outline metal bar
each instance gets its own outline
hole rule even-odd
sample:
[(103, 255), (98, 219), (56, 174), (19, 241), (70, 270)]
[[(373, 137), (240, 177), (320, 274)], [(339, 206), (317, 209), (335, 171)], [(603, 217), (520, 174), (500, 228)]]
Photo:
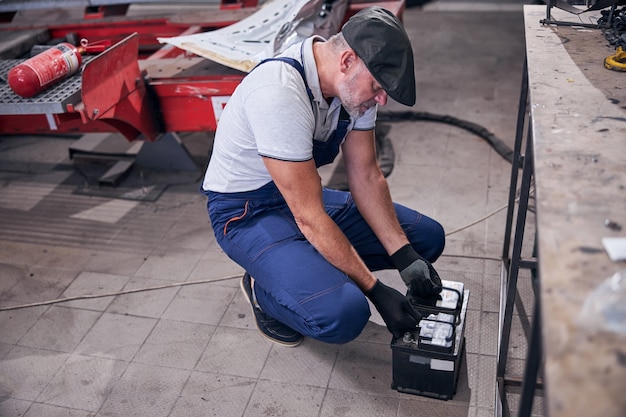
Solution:
[(541, 333), (540, 305), (539, 292), (537, 292), (534, 305), (534, 309), (532, 325), (532, 331), (529, 345), (529, 349), (527, 357), (525, 373), (522, 385), (522, 389), (519, 412), (519, 417), (529, 417), (532, 412), (532, 408), (534, 393), (537, 383), (537, 379), (540, 366), (542, 360)]
[[(528, 94), (528, 62), (524, 59), (517, 118), (517, 125), (515, 131), (515, 143), (513, 151), (513, 160), (511, 166), (511, 179), (509, 187), (509, 199), (504, 236), (504, 242), (502, 250), (502, 269), (501, 276), (498, 344), (498, 366), (496, 370), (496, 397), (495, 416), (509, 415), (507, 404), (503, 400), (505, 396), (504, 388), (506, 383), (505, 372), (509, 341), (510, 325), (510, 316), (512, 312), (512, 303), (509, 303), (510, 293), (509, 283), (510, 279), (510, 273), (512, 269), (510, 252), (511, 238), (513, 227), (513, 218), (515, 207), (519, 166), (523, 164), (524, 158), (521, 152), (524, 133), (524, 125), (526, 121)], [(506, 313), (507, 308), (511, 310), (507, 319)], [(518, 209), (518, 219), (520, 214)], [(507, 298), (503, 298), (506, 293)]]
[(546, 25), (566, 26), (581, 27), (595, 29), (600, 29), (601, 27), (600, 25), (596, 24), (591, 24), (579, 22), (570, 22), (564, 21), (548, 20), (542, 19), (539, 23)]
[[(509, 340), (511, 325), (513, 308), (516, 294), (517, 281), (519, 270), (524, 232), (526, 220), (531, 179), (533, 171), (533, 164), (532, 157), (526, 157), (524, 164), (522, 175), (520, 196), (511, 261), (508, 277), (506, 297), (500, 344), (497, 369), (497, 376), (503, 376), (505, 372), (506, 362), (508, 354)], [(526, 155), (532, 155), (532, 133), (529, 125), (526, 146)]]
[(519, 267), (524, 269), (528, 269), (532, 270), (537, 268), (537, 260), (520, 260), (520, 264)]
[(528, 93), (528, 77), (527, 62), (524, 58), (524, 64), (522, 78), (518, 108), (518, 112), (514, 150), (510, 183), (506, 225), (504, 239), (503, 252), (502, 259), (509, 259), (509, 254), (512, 229), (512, 221), (515, 204), (519, 165), (521, 154), (521, 150), (524, 127), (524, 123), (526, 118), (527, 101)]
[[(506, 376), (504, 379), (504, 383), (506, 386), (510, 386), (521, 387), (525, 378), (522, 376)], [(540, 389), (544, 388), (543, 381), (538, 375), (536, 385), (536, 389)]]

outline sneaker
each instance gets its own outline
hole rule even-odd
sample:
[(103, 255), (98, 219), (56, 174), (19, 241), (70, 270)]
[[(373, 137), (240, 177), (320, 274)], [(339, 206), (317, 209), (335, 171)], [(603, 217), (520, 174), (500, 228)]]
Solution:
[(247, 300), (250, 304), (255, 317), (256, 324), (258, 329), (262, 335), (273, 342), (289, 347), (294, 347), (299, 345), (304, 339), (303, 335), (285, 325), (263, 312), (260, 307), (256, 302), (253, 292), (253, 278), (246, 272), (242, 278), (240, 285), (243, 292)]

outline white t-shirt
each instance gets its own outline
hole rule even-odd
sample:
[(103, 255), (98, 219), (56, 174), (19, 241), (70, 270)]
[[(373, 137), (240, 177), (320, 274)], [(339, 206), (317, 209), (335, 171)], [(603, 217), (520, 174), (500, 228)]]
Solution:
[[(312, 49), (313, 41), (325, 41), (320, 37), (312, 37), (289, 48), (280, 56), (294, 57), (304, 65), (308, 85), (313, 94), (313, 102), (309, 99), (304, 82), (298, 70), (288, 63), (277, 61), (266, 62), (249, 73), (237, 87), (221, 114), (215, 136), (214, 148), (203, 181), (203, 189), (225, 193), (251, 191), (259, 188), (272, 180), (263, 162), (262, 156), (288, 161), (306, 161), (313, 158), (313, 139), (327, 141), (338, 124), (341, 102), (335, 97), (329, 106), (322, 94)], [(352, 117), (348, 130), (370, 130), (374, 128), (377, 108), (373, 107), (355, 121)]]

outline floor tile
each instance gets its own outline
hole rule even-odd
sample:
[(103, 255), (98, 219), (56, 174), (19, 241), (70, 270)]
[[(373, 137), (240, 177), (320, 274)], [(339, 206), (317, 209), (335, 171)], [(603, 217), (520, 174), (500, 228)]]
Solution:
[(71, 217), (79, 219), (96, 221), (115, 224), (137, 206), (139, 203), (138, 201), (118, 200), (111, 200), (97, 206), (92, 207), (87, 210), (73, 214)]
[(64, 407), (59, 407), (46, 404), (34, 403), (29, 409), (27, 413), (23, 417), (91, 417), (94, 415), (88, 411), (72, 409)]
[(71, 353), (76, 347), (98, 319), (101, 313), (87, 310), (70, 309), (65, 307), (51, 306), (37, 321), (19, 342), (20, 345), (31, 347), (61, 351)]
[(196, 371), (232, 375), (253, 378), (259, 378), (274, 344), (262, 337), (256, 329), (250, 330), (223, 327), (219, 327), (211, 339), (196, 367)]
[(203, 417), (207, 416), (236, 417), (243, 416), (249, 400), (256, 385), (256, 379), (225, 375), (220, 375), (198, 372), (193, 372), (186, 384), (169, 417)]
[(328, 385), (331, 373), (335, 364), (339, 348), (335, 345), (325, 344), (308, 338), (304, 343), (297, 348), (284, 348), (280, 346), (274, 346), (270, 352), (262, 372), (259, 378), (280, 382), (315, 386), (324, 388)]
[(340, 349), (336, 364), (331, 375), (329, 386), (331, 388), (354, 392), (365, 392), (374, 393), (389, 392), (392, 380), (392, 373), (391, 350), (389, 346), (369, 343), (355, 342), (346, 345), (342, 345)]
[[(429, 417), (464, 417), (468, 416), (469, 410), (469, 405), (461, 405), (443, 401), (436, 404), (432, 404), (427, 407)], [(424, 403), (416, 401), (404, 401), (400, 401), (397, 417), (410, 417), (423, 413), (426, 407)]]
[(37, 397), (36, 402), (88, 411), (94, 413), (99, 410), (110, 394), (114, 386), (127, 367), (129, 363), (110, 359), (72, 355), (59, 371), (41, 394)]
[(322, 388), (303, 385), (288, 384), (270, 381), (260, 380), (257, 384), (244, 414), (243, 417), (251, 417), (268, 415), (285, 416), (296, 415), (300, 417), (314, 417), (319, 415), (320, 410), (324, 395), (325, 390)]
[(89, 252), (87, 257), (88, 261), (85, 264), (83, 270), (91, 272), (97, 272), (105, 274), (128, 276), (133, 276), (145, 260), (145, 257), (150, 251), (135, 247), (130, 248), (120, 247), (113, 247), (108, 243), (105, 250), (96, 250)]
[[(257, 329), (254, 315), (251, 309), (251, 306), (244, 295), (243, 291), (238, 290), (227, 308), (223, 317), (220, 323), (221, 326), (245, 329)], [(240, 279), (241, 278), (237, 278), (229, 283), (238, 285), (233, 288), (238, 288)]]
[(182, 287), (174, 298), (162, 317), (167, 319), (214, 325), (219, 324), (226, 309), (238, 289), (231, 288), (222, 286), (217, 283), (194, 285)]
[(19, 309), (14, 310), (0, 311), (0, 332), (4, 343), (15, 344), (20, 340), (37, 321), (42, 314), (49, 308), (47, 307), (35, 307), (31, 308)]
[(135, 414), (156, 417), (169, 415), (189, 376), (188, 371), (149, 365), (137, 364), (130, 364), (124, 374), (118, 381), (100, 410), (97, 416), (118, 417), (124, 417)]
[(109, 313), (103, 313), (75, 350), (75, 353), (87, 356), (95, 356), (127, 361), (131, 361), (152, 330), (156, 323), (156, 319)]
[[(90, 272), (84, 271), (69, 285), (60, 298), (68, 298), (91, 295), (113, 294), (123, 289), (130, 279), (128, 276), (124, 276), (94, 272)], [(101, 297), (89, 299), (82, 299), (60, 303), (61, 306), (103, 311), (108, 307), (115, 297), (113, 295), (108, 297)]]
[(46, 350), (15, 346), (4, 358), (0, 364), (0, 375), (2, 375), (2, 383), (0, 383), (0, 397), (7, 397), (30, 401), (34, 401), (69, 357), (68, 354)]
[(0, 360), (2, 360), (9, 352), (13, 347), (13, 345), (12, 344), (4, 343), (0, 342)]
[[(17, 271), (15, 266), (7, 276), (7, 280), (14, 283), (10, 289), (2, 291), (2, 298), (25, 304), (50, 300), (58, 298), (79, 272), (75, 270), (50, 268), (42, 268), (31, 266), (22, 266)], [(16, 281), (13, 279), (16, 275), (20, 277)]]
[(325, 396), (320, 415), (322, 417), (334, 417), (338, 416), (347, 417), (396, 417), (398, 414), (399, 399), (362, 393), (357, 393), (335, 389), (329, 389)]
[[(214, 247), (213, 250), (207, 250), (191, 272), (188, 278), (189, 281), (202, 280), (211, 280), (238, 277), (243, 276), (244, 270), (225, 255), (218, 247)], [(239, 280), (235, 279), (233, 280), (228, 280), (228, 284), (238, 288)], [(212, 232), (207, 230), (208, 234)]]
[[(170, 230), (163, 239), (163, 243), (167, 244), (168, 246), (181, 248), (201, 250), (206, 250), (216, 245), (215, 239), (211, 230), (208, 224), (208, 213), (204, 210), (203, 215), (202, 223), (208, 227), (202, 228), (198, 227), (200, 222), (195, 217), (189, 216), (184, 216), (174, 224)], [(201, 206), (202, 204), (197, 204)]]
[[(157, 290), (137, 292), (128, 294), (118, 295), (108, 307), (106, 312), (121, 314), (127, 314), (147, 317), (160, 318), (171, 302), (180, 288), (178, 287), (172, 287)], [(139, 290), (148, 288), (161, 287), (171, 285), (171, 282), (144, 278), (131, 278), (123, 290)]]
[(3, 298), (9, 298), (7, 292), (28, 273), (26, 265), (20, 265), (6, 264), (0, 262), (0, 272), (3, 278), (0, 282), (0, 296)]
[(62, 182), (70, 175), (65, 172), (58, 172), (44, 174), (39, 178), (29, 178), (22, 181), (13, 181), (9, 186), (3, 187), (3, 192), (0, 197), (0, 207), (23, 211), (27, 211), (31, 210), (38, 204), (58, 186)]
[(495, 356), (489, 356), (480, 354), (478, 362), (478, 375), (476, 388), (476, 398), (477, 404), (485, 405), (489, 408), (493, 408), (494, 404), (495, 386), (495, 380), (497, 360)]
[(186, 281), (189, 275), (204, 252), (198, 249), (188, 249), (169, 246), (167, 247), (158, 247), (154, 252), (149, 255), (144, 263), (135, 274), (135, 276), (178, 282)]
[(477, 397), (479, 383), (480, 365), (479, 361), (480, 357), (480, 354), (472, 354), (466, 352), (464, 357), (462, 366), (465, 366), (467, 369), (467, 387), (470, 392), (470, 399), (467, 403), (471, 406), (474, 406), (478, 404)]
[(17, 399), (13, 398), (8, 398), (0, 397), (0, 414), (4, 417), (23, 417), (31, 404), (31, 402)]
[(211, 337), (215, 331), (215, 327), (201, 324), (164, 320), (160, 320), (134, 357), (134, 362), (183, 369), (193, 369), (198, 362)]

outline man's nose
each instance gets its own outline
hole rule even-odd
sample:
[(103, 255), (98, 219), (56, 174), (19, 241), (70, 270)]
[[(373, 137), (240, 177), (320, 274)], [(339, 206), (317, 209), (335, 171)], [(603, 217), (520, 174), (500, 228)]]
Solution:
[(388, 94), (383, 90), (382, 90), (375, 96), (375, 100), (379, 105), (384, 106), (387, 102), (388, 98)]

